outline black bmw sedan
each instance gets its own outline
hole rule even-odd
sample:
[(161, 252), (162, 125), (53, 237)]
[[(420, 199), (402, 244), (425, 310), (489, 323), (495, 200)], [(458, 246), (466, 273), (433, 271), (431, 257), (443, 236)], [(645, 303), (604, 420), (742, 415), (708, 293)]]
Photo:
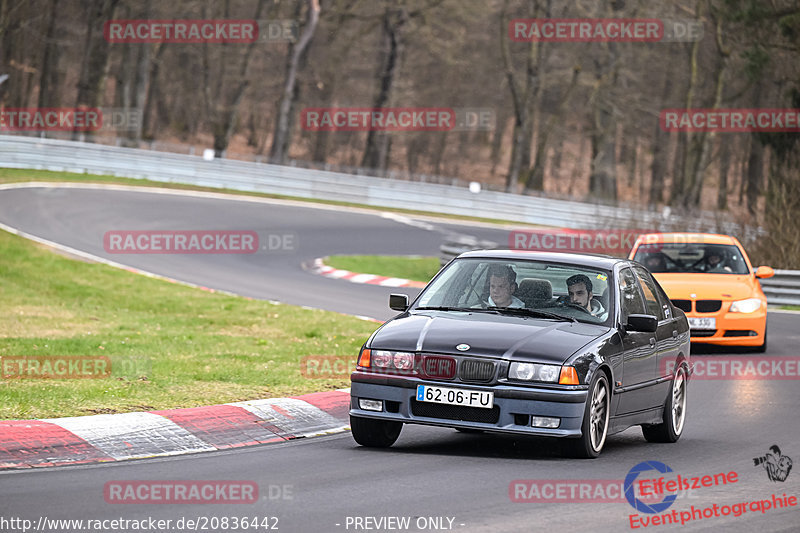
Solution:
[(366, 342), (359, 353), (356, 371), (352, 373), (350, 422), (354, 439), (363, 446), (386, 447), (395, 443), (405, 423), (563, 438), (571, 456), (593, 458), (600, 454), (608, 435), (639, 424), (646, 439), (652, 442), (676, 442), (682, 433), (686, 415), (688, 379), (691, 371), (689, 327), (684, 313), (673, 305), (646, 268), (630, 260), (587, 255), (490, 250), (464, 253), (445, 266), (410, 305), (406, 295), (390, 295), (390, 307), (401, 313), (382, 325)]

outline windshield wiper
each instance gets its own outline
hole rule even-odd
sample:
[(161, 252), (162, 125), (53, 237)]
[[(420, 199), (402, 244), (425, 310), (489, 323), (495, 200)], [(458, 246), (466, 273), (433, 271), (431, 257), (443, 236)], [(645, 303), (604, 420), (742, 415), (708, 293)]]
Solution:
[(482, 310), (478, 308), (477, 309), (460, 307), (442, 306), (430, 306), (426, 307), (425, 306), (421, 307), (418, 307), (414, 310), (428, 310), (451, 311), (460, 311), (469, 312), (478, 310)]
[(460, 307), (438, 306), (432, 306), (428, 307), (418, 307), (413, 310), (428, 310), (447, 311), (466, 312), (473, 313), (471, 312), (482, 313), (492, 313), (499, 314), (499, 310), (494, 308), (479, 308), (481, 307), (473, 308)]
[(524, 308), (498, 307), (490, 305), (489, 310), (495, 310), (502, 313), (531, 316), (543, 318), (548, 318), (563, 321), (568, 320), (576, 323), (580, 322), (576, 318), (557, 314), (539, 310)]

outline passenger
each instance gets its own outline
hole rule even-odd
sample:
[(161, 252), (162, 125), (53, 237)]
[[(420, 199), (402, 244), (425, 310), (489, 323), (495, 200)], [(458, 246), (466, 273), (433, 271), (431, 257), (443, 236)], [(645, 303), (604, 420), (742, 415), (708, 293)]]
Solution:
[(522, 308), (526, 306), (523, 301), (513, 296), (517, 288), (516, 277), (516, 273), (510, 265), (494, 264), (489, 267), (490, 289), (489, 306), (498, 307)]
[(588, 276), (581, 274), (577, 274), (567, 278), (566, 283), (568, 288), (569, 298), (570, 302), (578, 305), (584, 308), (594, 316), (599, 316), (605, 313), (605, 309), (599, 301), (593, 298), (591, 281)]

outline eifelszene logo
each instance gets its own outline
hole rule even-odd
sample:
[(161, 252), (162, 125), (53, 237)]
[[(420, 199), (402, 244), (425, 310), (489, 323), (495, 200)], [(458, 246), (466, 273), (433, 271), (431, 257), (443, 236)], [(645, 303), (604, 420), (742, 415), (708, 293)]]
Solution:
[(658, 461), (645, 461), (634, 466), (628, 473), (624, 482), (624, 493), (627, 500), (637, 511), (653, 514), (659, 513), (667, 509), (674, 503), (677, 498), (677, 494), (665, 494), (664, 498), (660, 502), (652, 503), (647, 503), (638, 498), (634, 491), (634, 485), (640, 473), (655, 470), (660, 473), (666, 473), (674, 471), (669, 466)]

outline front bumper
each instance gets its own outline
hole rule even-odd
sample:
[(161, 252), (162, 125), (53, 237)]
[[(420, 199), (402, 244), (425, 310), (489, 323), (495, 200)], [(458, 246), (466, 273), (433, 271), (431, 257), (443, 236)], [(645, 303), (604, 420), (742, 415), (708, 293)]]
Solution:
[[(726, 310), (731, 303), (726, 302), (720, 312), (714, 313), (686, 313), (686, 317), (716, 317), (716, 330), (712, 331), (706, 330), (691, 330), (691, 343), (702, 343), (726, 346), (759, 346), (763, 344), (766, 326), (766, 310), (759, 310), (753, 313), (731, 313)], [(747, 334), (754, 331), (755, 335)]]
[[(350, 416), (453, 428), (476, 429), (508, 433), (556, 437), (577, 437), (581, 435), (581, 427), (588, 391), (584, 388), (558, 389), (509, 385), (480, 385), (430, 380), (407, 376), (393, 376), (355, 371), (351, 376), (351, 401)], [(474, 407), (454, 408), (448, 405), (416, 401), (416, 386), (424, 384), (475, 391), (494, 392), (494, 406), (492, 410)], [(530, 422), (531, 415), (560, 418), (559, 428), (550, 429), (531, 427)], [(358, 398), (384, 401), (383, 412), (370, 411), (359, 409)]]

